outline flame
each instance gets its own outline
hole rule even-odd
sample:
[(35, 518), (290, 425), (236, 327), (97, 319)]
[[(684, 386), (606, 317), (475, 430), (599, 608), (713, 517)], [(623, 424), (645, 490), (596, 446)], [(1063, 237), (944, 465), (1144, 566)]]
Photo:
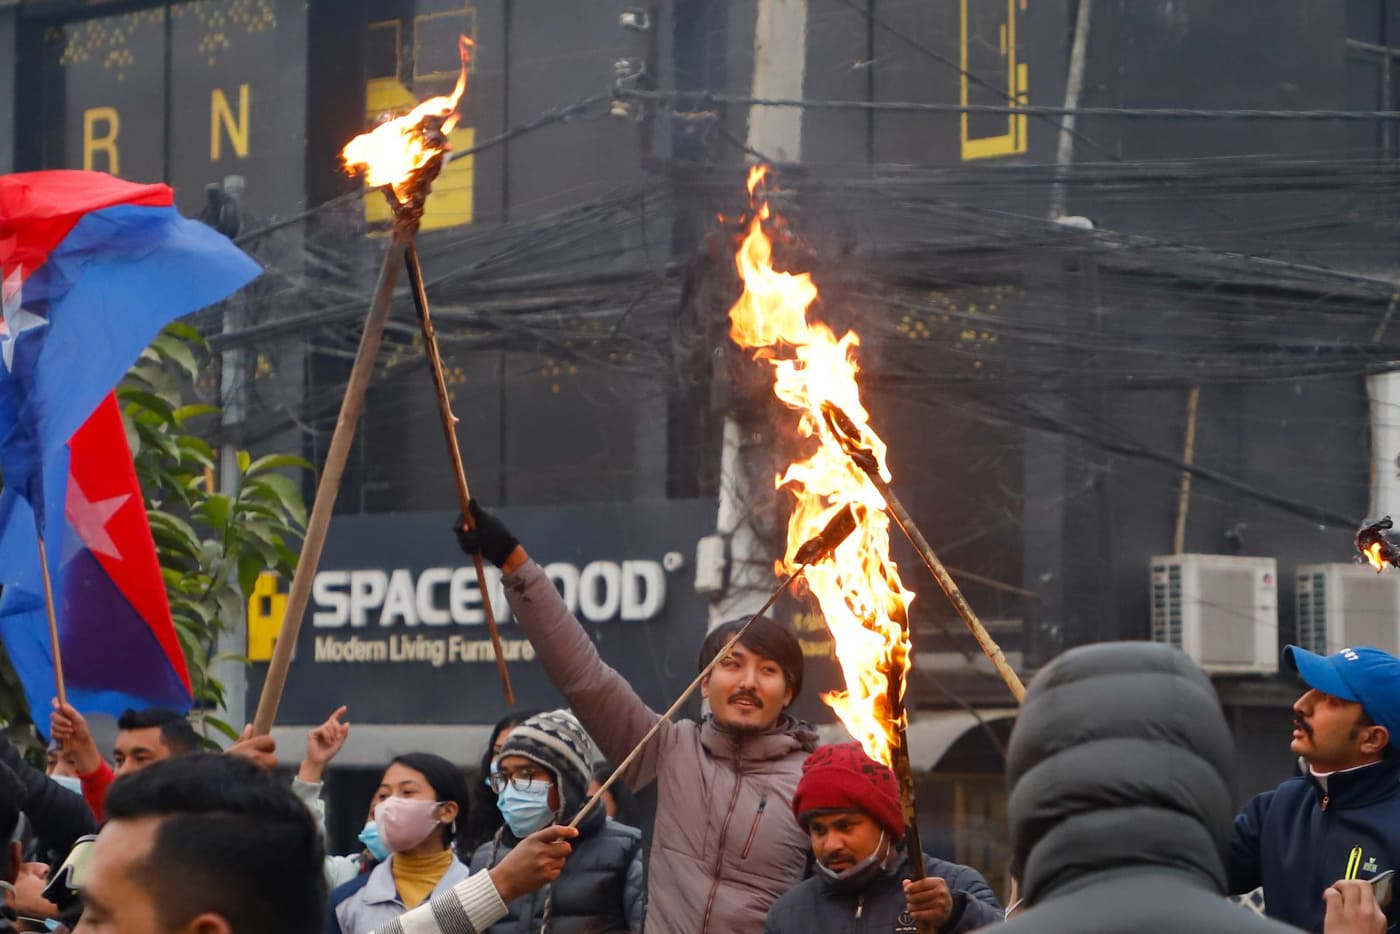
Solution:
[(1377, 541), (1372, 543), (1362, 551), (1367, 561), (1375, 568), (1378, 573), (1384, 571), (1387, 563), (1383, 555), (1384, 543), (1380, 541)]
[(872, 759), (889, 764), (899, 722), (890, 695), (890, 672), (898, 672), (901, 694), (910, 665), (910, 644), (903, 625), (913, 594), (904, 588), (890, 555), (889, 524), (883, 499), (867, 475), (850, 460), (821, 412), (823, 403), (834, 403), (856, 424), (862, 444), (876, 456), (882, 478), (890, 479), (885, 462), (886, 446), (870, 427), (860, 397), (856, 356), (860, 337), (851, 331), (838, 338), (826, 324), (809, 320), (806, 313), (819, 292), (808, 274), (775, 271), (772, 266), (772, 243), (762, 227), (771, 210), (756, 192), (768, 169), (756, 165), (747, 181), (754, 213), (735, 261), (745, 289), (730, 311), (731, 339), (773, 367), (776, 396), (798, 413), (798, 432), (813, 441), (815, 450), (776, 478), (776, 486), (792, 493), (795, 503), (788, 525), (786, 555), (776, 568), (780, 574), (793, 570), (796, 550), (819, 531), (844, 504), (851, 504), (858, 521), (858, 529), (837, 548), (830, 559), (807, 567), (806, 579), (830, 629), (847, 688), (821, 695)]
[[(461, 67), (453, 92), (449, 95), (428, 98), (407, 114), (384, 122), (373, 129), (352, 139), (343, 149), (341, 155), (347, 170), (352, 173), (363, 172), (369, 185), (375, 187), (390, 185), (401, 202), (409, 197), (408, 185), (414, 173), (423, 167), (434, 156), (446, 151), (446, 135), (454, 129), (458, 121), (457, 106), (465, 90), (473, 42), (462, 34), (458, 39)], [(432, 135), (424, 132), (424, 121), (440, 120), (440, 133)]]

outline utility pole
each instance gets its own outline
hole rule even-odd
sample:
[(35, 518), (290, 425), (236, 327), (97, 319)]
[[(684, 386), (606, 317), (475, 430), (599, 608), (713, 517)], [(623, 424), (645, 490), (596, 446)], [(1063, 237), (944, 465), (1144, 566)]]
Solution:
[[(752, 526), (751, 504), (753, 499), (744, 453), (753, 436), (744, 427), (747, 420), (731, 408), (724, 422), (716, 529), (728, 541), (728, 571), (726, 588), (711, 608), (711, 627), (759, 608), (772, 585), (771, 565)], [(804, 93), (808, 0), (758, 0), (754, 26), (752, 97), (801, 99)], [(751, 107), (745, 144), (751, 149), (783, 162), (801, 162), (803, 112), (801, 108)]]

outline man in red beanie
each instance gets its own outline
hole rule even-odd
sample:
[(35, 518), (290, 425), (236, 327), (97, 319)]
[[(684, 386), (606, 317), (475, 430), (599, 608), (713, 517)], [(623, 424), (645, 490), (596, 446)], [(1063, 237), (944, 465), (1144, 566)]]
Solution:
[(931, 921), (941, 934), (969, 931), (1004, 920), (1003, 910), (984, 878), (975, 869), (923, 855), (927, 878), (914, 883), (907, 879), (908, 857), (903, 847), (904, 827), (897, 781), (891, 769), (867, 757), (857, 742), (824, 746), (807, 758), (793, 800), (793, 811), (800, 825), (808, 832), (815, 862), (815, 875), (792, 889), (770, 908), (764, 934), (821, 934), (841, 932), (916, 932), (918, 921)]

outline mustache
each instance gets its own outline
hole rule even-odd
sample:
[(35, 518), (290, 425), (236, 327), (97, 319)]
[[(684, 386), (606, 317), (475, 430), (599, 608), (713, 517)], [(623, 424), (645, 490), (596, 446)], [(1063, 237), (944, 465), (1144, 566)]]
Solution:
[(1299, 715), (1295, 714), (1292, 720), (1293, 726), (1297, 729), (1302, 730), (1310, 739), (1313, 735), (1313, 729), (1309, 723)]
[(825, 856), (822, 861), (823, 865), (829, 868), (834, 861), (843, 861), (852, 863), (856, 862), (855, 857), (847, 851), (843, 850), (838, 850)]
[(732, 704), (742, 700), (747, 700), (759, 707), (763, 706), (762, 700), (756, 693), (744, 690), (740, 690), (729, 696), (728, 702)]

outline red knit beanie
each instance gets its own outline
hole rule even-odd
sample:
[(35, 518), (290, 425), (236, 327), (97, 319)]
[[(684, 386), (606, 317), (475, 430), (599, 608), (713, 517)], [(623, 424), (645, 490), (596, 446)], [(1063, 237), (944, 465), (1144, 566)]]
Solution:
[(849, 742), (821, 747), (809, 756), (803, 764), (803, 774), (794, 794), (792, 804), (794, 814), (801, 826), (807, 826), (803, 816), (820, 811), (858, 810), (866, 813), (886, 829), (895, 841), (903, 840), (905, 830), (897, 780), (890, 768), (869, 758), (857, 742)]

